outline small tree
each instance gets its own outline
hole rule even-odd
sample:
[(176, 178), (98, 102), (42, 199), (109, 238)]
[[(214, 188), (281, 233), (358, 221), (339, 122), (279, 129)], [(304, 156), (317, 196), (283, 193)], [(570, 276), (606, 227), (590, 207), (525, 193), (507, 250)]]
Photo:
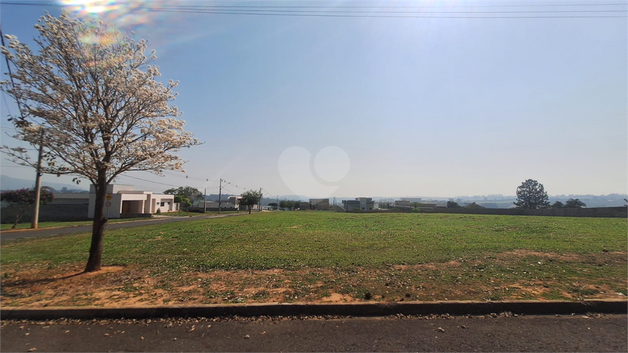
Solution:
[(203, 197), (203, 195), (198, 189), (188, 186), (184, 186), (186, 187), (172, 188), (164, 191), (164, 194), (175, 195), (174, 203), (175, 202), (180, 204), (180, 209), (189, 207), (196, 199)]
[(544, 186), (535, 180), (529, 179), (525, 181), (518, 187), (516, 192), (517, 196), (517, 201), (513, 203), (519, 208), (528, 209), (538, 209), (545, 208), (549, 207), (549, 199), (547, 193), (544, 189)]
[(551, 205), (551, 208), (556, 209), (563, 208), (564, 206), (563, 202), (557, 201), (555, 202)]
[(298, 201), (285, 200), (281, 200), (283, 201), (280, 201), (279, 206), (282, 208), (287, 208), (291, 210), (295, 208), (298, 203)]
[(473, 202), (471, 203), (466, 205), (465, 207), (471, 209), (481, 209), (486, 208), (480, 205), (475, 202)]
[[(182, 169), (182, 162), (174, 152), (199, 143), (184, 128), (185, 122), (175, 118), (181, 115), (176, 106), (170, 104), (177, 94), (173, 90), (178, 84), (171, 80), (165, 85), (155, 79), (160, 76), (159, 69), (151, 64), (156, 55), (145, 56), (146, 44), (144, 40), (136, 41), (112, 28), (105, 22), (92, 18), (84, 21), (65, 12), (58, 19), (50, 15), (43, 16), (35, 27), (40, 33), (35, 39), (38, 49), (37, 54), (14, 36), (6, 36), (10, 46), (2, 49), (3, 55), (17, 68), (11, 75), (13, 83), (3, 82), (3, 89), (23, 106), (23, 116), (12, 119), (17, 133), (14, 137), (32, 144), (43, 145), (46, 157), (42, 172), (59, 175), (70, 174), (85, 177), (95, 186), (95, 208), (89, 257), (85, 272), (100, 270), (104, 231), (107, 219), (104, 215), (104, 205), (108, 185), (122, 173), (135, 170), (159, 173), (165, 169)], [(3, 146), (3, 151), (17, 162), (34, 167), (37, 163), (29, 158), (26, 149)]]
[(580, 200), (579, 199), (575, 199), (569, 198), (565, 203), (564, 208), (579, 208), (586, 207), (586, 204)]
[(186, 208), (187, 209), (192, 203), (190, 199), (185, 196), (175, 195), (174, 198), (174, 202), (179, 204), (179, 214), (183, 208)]
[[(35, 190), (25, 188), (23, 189), (2, 192), (0, 195), (0, 200), (7, 203), (12, 206), (12, 210), (14, 211), (14, 222), (12, 229), (16, 228), (23, 215), (35, 204), (36, 198)], [(40, 191), (40, 204), (43, 205), (53, 201), (54, 195), (48, 187), (42, 187)]]
[(249, 214), (251, 214), (253, 204), (254, 205), (259, 204), (259, 202), (261, 202), (262, 193), (259, 191), (250, 190), (241, 194), (241, 198), (240, 203), (242, 205), (248, 206), (247, 207)]
[(447, 208), (459, 208), (461, 207), (457, 202), (453, 201), (448, 201), (447, 204)]

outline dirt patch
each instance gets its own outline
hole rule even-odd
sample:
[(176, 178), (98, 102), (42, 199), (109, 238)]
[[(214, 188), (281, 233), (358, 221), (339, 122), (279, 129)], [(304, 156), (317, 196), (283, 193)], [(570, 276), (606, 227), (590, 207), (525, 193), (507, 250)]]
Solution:
[(406, 265), (393, 265), (392, 267), (397, 270), (404, 271), (420, 269), (429, 269), (431, 270), (459, 266), (461, 265), (461, 262), (453, 260), (445, 263), (430, 263), (426, 264)]
[(333, 293), (328, 297), (320, 299), (322, 303), (350, 303), (359, 301), (357, 299), (345, 294)]
[[(371, 301), (395, 302), (400, 301), (477, 300), (626, 299), (628, 280), (625, 276), (626, 253), (607, 253), (596, 255), (552, 254), (519, 250), (498, 255), (492, 259), (469, 261), (465, 260), (413, 265), (393, 265), (376, 268), (319, 268), (250, 270), (168, 271), (136, 266), (105, 266), (100, 272), (82, 274), (83, 264), (53, 268), (43, 266), (30, 268), (2, 266), (1, 307), (97, 306), (148, 306), (174, 304), (179, 305), (240, 303), (345, 303)], [(610, 268), (623, 275), (612, 278), (606, 276)], [(578, 272), (562, 274), (573, 267), (583, 268)], [(532, 262), (520, 259), (530, 256), (539, 258)], [(599, 275), (590, 275), (594, 269), (600, 269)]]
[(577, 261), (581, 261), (584, 257), (584, 255), (576, 254), (562, 254), (550, 253), (538, 252), (527, 250), (516, 250), (502, 253), (498, 255), (499, 258), (518, 257), (534, 257), (559, 260), (573, 262)]

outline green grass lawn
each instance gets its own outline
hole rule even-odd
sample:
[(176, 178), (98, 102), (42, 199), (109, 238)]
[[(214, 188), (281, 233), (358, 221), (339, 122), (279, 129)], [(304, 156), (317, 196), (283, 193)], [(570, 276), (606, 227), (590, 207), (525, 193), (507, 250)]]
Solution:
[[(292, 294), (286, 301), (293, 301), (314, 294), (321, 296), (337, 293), (360, 299), (487, 299), (517, 298), (576, 299), (595, 295), (605, 291), (626, 294), (627, 219), (434, 214), (348, 214), (325, 212), (274, 212), (234, 217), (199, 220), (108, 231), (105, 235), (103, 265), (142, 269), (145, 276), (157, 278), (168, 288), (189, 285), (192, 277), (222, 271), (235, 272), (280, 270)], [(1, 266), (4, 280), (20, 269), (55, 269), (83, 264), (88, 256), (89, 234), (2, 242)], [(542, 295), (532, 291), (538, 285)]]

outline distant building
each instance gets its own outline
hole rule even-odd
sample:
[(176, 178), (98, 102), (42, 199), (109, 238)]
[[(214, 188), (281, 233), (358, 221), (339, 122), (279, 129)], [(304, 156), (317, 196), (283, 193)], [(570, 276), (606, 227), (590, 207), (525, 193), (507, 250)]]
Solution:
[(380, 201), (375, 203), (375, 209), (390, 209), (392, 206), (393, 208), (394, 203), (389, 201)]
[(373, 210), (374, 208), (375, 202), (370, 198), (363, 197), (359, 197), (354, 200), (343, 200), (342, 203), (344, 204), (344, 208), (346, 211), (361, 210)]
[(310, 209), (315, 210), (330, 210), (330, 203), (329, 199), (310, 199), (309, 201), (309, 205)]
[(394, 207), (397, 208), (412, 208), (411, 201), (405, 200), (396, 200), (398, 201), (394, 201)]
[(239, 196), (229, 196), (221, 199), (220, 202), (217, 200), (211, 201), (205, 201), (205, 204), (203, 204), (203, 200), (198, 200), (194, 202), (193, 206), (196, 207), (214, 211), (219, 209), (224, 210), (246, 210), (245, 206), (240, 207), (239, 201), (243, 197)]

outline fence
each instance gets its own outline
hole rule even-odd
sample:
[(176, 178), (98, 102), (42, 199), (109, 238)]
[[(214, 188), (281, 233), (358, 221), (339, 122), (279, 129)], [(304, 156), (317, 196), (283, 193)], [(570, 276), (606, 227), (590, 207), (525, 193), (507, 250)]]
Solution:
[[(83, 204), (49, 204), (40, 206), (39, 217), (39, 222), (56, 221), (82, 221), (88, 219), (88, 203)], [(1, 209), (1, 223), (14, 223), (16, 206), (8, 206)], [(32, 207), (28, 207), (25, 212), (23, 212), (20, 221), (22, 223), (30, 222), (32, 217)]]
[(479, 208), (422, 208), (418, 211), (410, 209), (407, 211), (390, 210), (392, 211), (347, 211), (352, 213), (403, 212), (436, 213), (471, 214), (504, 215), (542, 216), (567, 217), (596, 217), (619, 218), (628, 218), (628, 207), (598, 207), (596, 208), (581, 208), (537, 209), (533, 210), (527, 209), (515, 209)]

